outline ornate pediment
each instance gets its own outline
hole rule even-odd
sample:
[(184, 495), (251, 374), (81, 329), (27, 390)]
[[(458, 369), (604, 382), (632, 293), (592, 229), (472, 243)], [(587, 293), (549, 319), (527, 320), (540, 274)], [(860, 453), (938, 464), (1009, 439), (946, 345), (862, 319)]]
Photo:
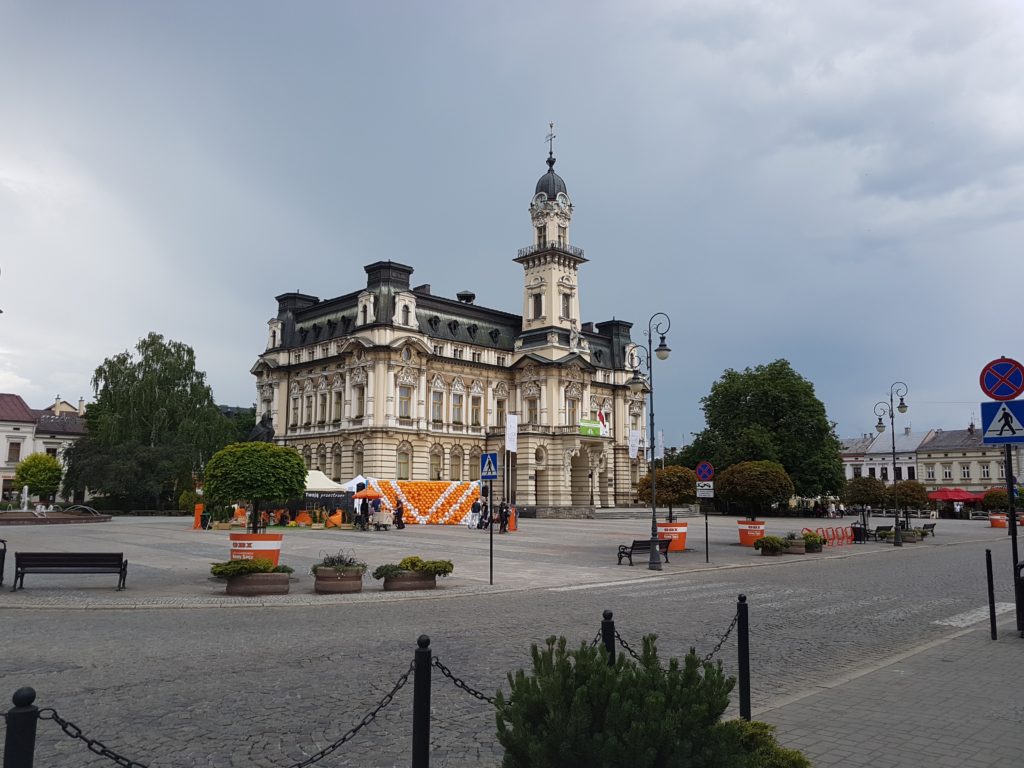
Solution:
[(497, 383), (494, 387), (494, 395), (497, 397), (508, 397), (508, 387), (506, 383), (502, 381)]
[(314, 387), (312, 379), (307, 379), (303, 385), (303, 392), (309, 393), (313, 391)]
[(631, 416), (638, 415), (642, 415), (643, 411), (643, 401), (633, 401), (629, 403), (629, 412)]
[(396, 378), (399, 385), (408, 386), (415, 386), (417, 382), (418, 376), (415, 369), (407, 367), (404, 367), (399, 370)]
[(584, 374), (582, 369), (578, 364), (574, 363), (562, 370), (562, 378), (575, 381), (584, 381)]
[(576, 399), (581, 399), (583, 392), (582, 385), (576, 381), (566, 386), (565, 391), (566, 397)]
[(456, 376), (452, 383), (452, 391), (458, 393), (464, 393), (466, 388), (462, 378), (457, 376)]
[(517, 372), (517, 380), (521, 382), (526, 381), (532, 381), (541, 379), (541, 376), (538, 370), (537, 366), (531, 364), (525, 366)]
[(366, 369), (361, 367), (353, 369), (350, 375), (350, 379), (353, 384), (357, 386), (365, 385), (368, 379)]
[(329, 384), (327, 376), (321, 376), (318, 382), (318, 389), (323, 391), (327, 389)]
[(536, 382), (530, 381), (524, 384), (522, 388), (523, 394), (526, 397), (530, 398), (539, 397), (540, 391), (539, 385)]
[(471, 384), (470, 390), (473, 395), (482, 395), (484, 390), (482, 384), (479, 380), (473, 380)]
[(439, 374), (435, 374), (432, 380), (431, 384), (431, 388), (435, 390), (443, 390), (447, 388), (447, 385), (443, 377)]
[(300, 388), (298, 382), (292, 382), (289, 389), (291, 395), (296, 395), (300, 392)]
[(332, 379), (331, 386), (336, 389), (342, 387), (344, 383), (344, 378), (339, 374), (335, 374)]

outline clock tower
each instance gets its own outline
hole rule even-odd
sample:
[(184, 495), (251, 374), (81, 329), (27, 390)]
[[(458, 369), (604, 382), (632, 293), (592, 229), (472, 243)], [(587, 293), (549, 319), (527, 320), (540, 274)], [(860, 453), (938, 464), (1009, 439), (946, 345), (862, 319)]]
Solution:
[(522, 331), (516, 342), (517, 350), (557, 360), (572, 352), (588, 354), (586, 342), (580, 334), (580, 315), (578, 267), (586, 261), (583, 250), (569, 244), (569, 230), (573, 209), (564, 181), (554, 170), (556, 159), (549, 147), (548, 170), (538, 181), (529, 208), (533, 234), (533, 245), (520, 249), (515, 261), (524, 267), (524, 286)]

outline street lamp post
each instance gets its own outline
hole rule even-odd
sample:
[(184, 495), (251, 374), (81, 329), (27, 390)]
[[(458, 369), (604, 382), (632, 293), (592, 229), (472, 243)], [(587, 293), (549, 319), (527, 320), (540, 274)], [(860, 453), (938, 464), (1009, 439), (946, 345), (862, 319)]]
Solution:
[[(650, 446), (651, 505), (652, 509), (649, 570), (662, 570), (662, 563), (658, 546), (656, 508), (655, 441), (654, 387), (653, 380), (653, 357), (663, 361), (669, 357), (671, 350), (666, 344), (665, 337), (671, 326), (670, 318), (664, 313), (658, 312), (650, 318), (646, 334), (647, 340), (646, 349), (640, 346), (634, 347), (634, 353), (643, 351), (639, 361), (635, 361), (633, 376), (628, 383), (630, 390), (635, 394), (642, 392), (646, 386), (650, 397), (648, 442)], [(648, 373), (647, 382), (639, 374), (639, 362), (645, 362)], [(658, 334), (660, 338), (658, 347), (652, 351), (653, 334)]]
[[(891, 385), (889, 402), (879, 401), (874, 407), (874, 412), (878, 419), (875, 427), (879, 435), (885, 431), (883, 416), (888, 416), (890, 421), (892, 456), (892, 480), (894, 488), (894, 546), (903, 547), (899, 516), (898, 499), (898, 492), (896, 486), (897, 465), (895, 441), (894, 414), (896, 409), (903, 415), (908, 409), (903, 397), (909, 392), (906, 383), (897, 381)], [(899, 397), (899, 404), (894, 407), (894, 397)], [(905, 520), (909, 528), (909, 512)]]

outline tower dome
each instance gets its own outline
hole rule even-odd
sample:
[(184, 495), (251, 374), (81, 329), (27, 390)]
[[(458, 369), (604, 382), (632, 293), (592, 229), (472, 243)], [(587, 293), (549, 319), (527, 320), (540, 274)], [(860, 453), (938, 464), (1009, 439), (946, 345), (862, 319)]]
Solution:
[(548, 171), (539, 178), (535, 190), (535, 196), (540, 193), (544, 193), (548, 200), (555, 200), (559, 193), (568, 194), (564, 180), (559, 175), (554, 172), (554, 167), (556, 159), (550, 152), (547, 161)]

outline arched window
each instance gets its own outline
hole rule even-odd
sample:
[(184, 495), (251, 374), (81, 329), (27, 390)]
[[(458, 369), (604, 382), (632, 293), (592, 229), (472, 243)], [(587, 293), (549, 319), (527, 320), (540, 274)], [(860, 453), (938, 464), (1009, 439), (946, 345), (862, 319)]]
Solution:
[(478, 481), (480, 478), (480, 458), (482, 452), (480, 448), (474, 448), (470, 451), (469, 458), (469, 481)]
[(316, 469), (319, 471), (324, 472), (328, 469), (327, 460), (327, 449), (325, 445), (320, 445), (318, 450), (317, 459), (317, 465)]
[(303, 450), (303, 457), (306, 469), (309, 470), (312, 468), (312, 452), (310, 446), (306, 446)]
[(430, 457), (430, 469), (429, 480), (441, 480), (443, 472), (443, 452), (440, 446), (436, 446), (431, 450)]
[(363, 474), (364, 466), (364, 455), (362, 442), (357, 442), (353, 448), (353, 475), (359, 475)]
[(411, 480), (411, 470), (412, 450), (411, 445), (407, 442), (402, 442), (398, 447), (396, 457), (396, 478), (399, 480)]
[(463, 468), (463, 452), (461, 448), (457, 447), (452, 449), (450, 459), (450, 479), (453, 481), (461, 481)]
[(340, 481), (342, 474), (342, 449), (340, 443), (335, 443), (332, 448), (332, 469), (331, 476), (334, 481)]
[(402, 325), (410, 325), (410, 309), (408, 305), (403, 305), (402, 310)]

